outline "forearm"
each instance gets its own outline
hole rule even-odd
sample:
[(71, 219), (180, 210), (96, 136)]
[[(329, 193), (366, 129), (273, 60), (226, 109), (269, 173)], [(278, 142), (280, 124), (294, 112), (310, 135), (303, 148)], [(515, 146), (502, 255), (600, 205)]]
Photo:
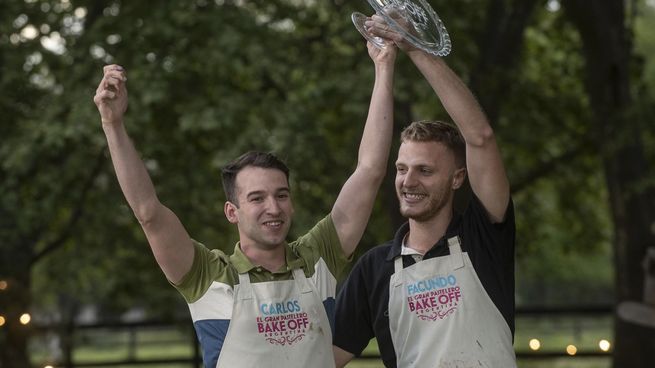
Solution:
[(380, 66), (376, 65), (376, 78), (373, 90), (369, 112), (360, 144), (357, 167), (354, 172), (345, 183), (333, 207), (332, 216), (344, 253), (348, 256), (352, 253), (360, 240), (370, 216), (377, 192), (384, 177), (391, 143), (393, 126), (393, 97), (392, 93), (393, 77), (393, 65)]
[(493, 131), (481, 107), (469, 89), (441, 58), (418, 51), (409, 54), (413, 61), (432, 87), (448, 113), (459, 129), (466, 144), (466, 166), (470, 184), (473, 191), (478, 197), (487, 211), (490, 218), (493, 222), (500, 222), (504, 217), (509, 199), (509, 183)]
[(381, 181), (385, 174), (391, 144), (393, 127), (393, 85), (394, 69), (393, 65), (375, 65), (376, 76), (371, 98), (367, 119), (359, 148), (358, 157), (358, 169), (362, 170), (366, 170), (370, 177)]
[(493, 131), (481, 107), (470, 90), (440, 57), (434, 56), (418, 50), (409, 53), (409, 56), (431, 86), (439, 98), (447, 112), (459, 129), (468, 145), (481, 146), (493, 138)]
[(353, 354), (342, 349), (335, 345), (333, 345), (333, 352), (335, 360), (335, 364), (337, 368), (341, 368), (343, 367), (354, 358), (354, 354)]
[(103, 129), (106, 136), (112, 161), (119, 184), (124, 195), (128, 203), (138, 220), (142, 223), (148, 222), (155, 213), (156, 208), (159, 204), (154, 187), (145, 166), (128, 135), (122, 122), (116, 123), (103, 123)]

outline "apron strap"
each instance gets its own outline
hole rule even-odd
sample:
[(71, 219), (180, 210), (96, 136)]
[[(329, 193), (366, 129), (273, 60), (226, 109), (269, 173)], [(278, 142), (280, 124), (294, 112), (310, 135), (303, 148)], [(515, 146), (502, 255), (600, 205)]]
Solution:
[(303, 270), (299, 268), (292, 270), (293, 274), (293, 277), (299, 290), (304, 294), (307, 293), (311, 293), (312, 291), (311, 287), (308, 282)]
[(463, 254), (461, 249), (459, 236), (455, 236), (448, 239), (448, 243), (450, 255), (450, 262), (453, 270), (465, 267), (464, 266), (464, 261)]
[(239, 300), (248, 300), (252, 299), (252, 288), (250, 280), (250, 275), (247, 273), (238, 273), (239, 283)]
[(402, 255), (398, 255), (394, 260), (394, 274), (397, 275), (397, 276), (392, 278), (394, 280), (393, 285), (395, 287), (402, 285), (402, 278), (398, 276), (399, 274), (403, 269), (403, 262)]

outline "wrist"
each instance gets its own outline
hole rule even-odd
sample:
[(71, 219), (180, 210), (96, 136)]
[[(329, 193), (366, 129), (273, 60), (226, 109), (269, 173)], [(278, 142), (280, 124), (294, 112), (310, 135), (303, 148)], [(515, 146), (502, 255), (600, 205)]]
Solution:
[(406, 53), (411, 59), (424, 58), (433, 58), (431, 57), (437, 58), (437, 56), (432, 55), (420, 49), (413, 49), (406, 52)]
[(394, 69), (394, 63), (392, 60), (391, 62), (387, 62), (375, 63), (375, 69), (376, 73), (393, 73)]
[(112, 129), (123, 125), (123, 119), (121, 118), (119, 119), (101, 119), (103, 129)]

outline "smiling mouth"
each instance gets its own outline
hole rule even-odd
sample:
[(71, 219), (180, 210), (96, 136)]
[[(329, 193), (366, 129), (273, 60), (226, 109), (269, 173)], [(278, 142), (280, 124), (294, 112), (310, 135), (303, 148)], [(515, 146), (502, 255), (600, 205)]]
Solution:
[(427, 195), (419, 193), (415, 193), (403, 192), (402, 195), (403, 199), (404, 199), (407, 201), (414, 202), (419, 201), (427, 197)]
[(282, 227), (283, 223), (284, 222), (280, 220), (276, 220), (274, 221), (267, 221), (263, 222), (263, 225), (267, 227), (274, 228), (276, 229)]

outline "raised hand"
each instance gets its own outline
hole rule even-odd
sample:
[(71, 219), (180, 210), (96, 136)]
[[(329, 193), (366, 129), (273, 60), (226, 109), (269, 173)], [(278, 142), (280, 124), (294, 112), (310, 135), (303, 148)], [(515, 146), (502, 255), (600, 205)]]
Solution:
[(384, 40), (385, 46), (382, 48), (377, 47), (369, 41), (367, 45), (369, 55), (375, 64), (393, 64), (395, 60), (397, 52), (397, 48), (393, 42), (389, 40)]
[[(406, 41), (404, 37), (387, 24), (386, 20), (381, 15), (373, 14), (365, 23), (366, 30), (372, 35), (393, 41), (400, 49), (406, 52), (419, 50), (410, 43)], [(393, 9), (387, 10), (387, 15), (393, 19), (410, 34), (416, 34), (414, 27), (401, 12)]]
[(126, 111), (128, 103), (128, 95), (126, 85), (127, 78), (124, 68), (119, 65), (106, 65), (103, 69), (104, 76), (97, 89), (94, 97), (94, 101), (99, 111), (101, 118), (103, 124), (113, 124), (122, 122), (123, 116)]

